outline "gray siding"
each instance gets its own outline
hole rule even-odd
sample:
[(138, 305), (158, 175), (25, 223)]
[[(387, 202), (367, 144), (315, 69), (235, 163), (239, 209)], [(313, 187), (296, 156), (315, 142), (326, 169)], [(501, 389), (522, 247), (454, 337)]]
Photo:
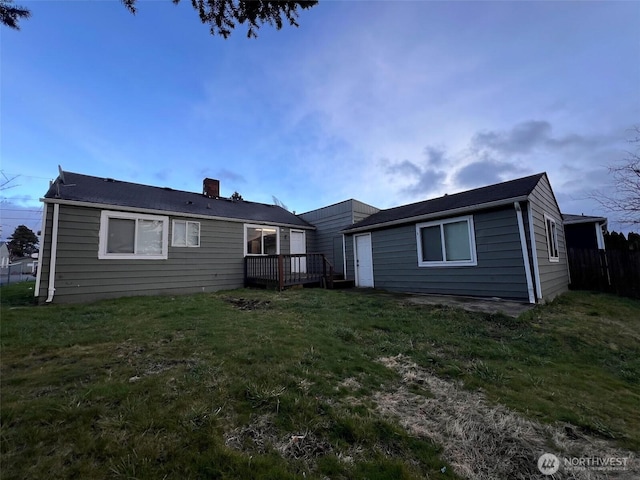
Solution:
[[(473, 214), (476, 240), (477, 265), (468, 267), (419, 267), (415, 223), (387, 229), (372, 231), (372, 239), (374, 281), (375, 287), (396, 291), (438, 294), (447, 294), (509, 298), (528, 301), (528, 293), (516, 214), (513, 208), (480, 212)], [(349, 275), (353, 275), (353, 237), (349, 236), (347, 243), (349, 259)]]
[(334, 267), (336, 272), (343, 273), (343, 238), (340, 232), (344, 229), (378, 211), (379, 209), (353, 199), (298, 215), (303, 219), (316, 227), (316, 231), (310, 235), (312, 241), (308, 240), (309, 252), (322, 253), (327, 257)]
[[(101, 209), (60, 205), (54, 303), (83, 302), (103, 298), (139, 295), (174, 294), (205, 292), (243, 287), (244, 281), (244, 223), (230, 221), (193, 219), (201, 224), (200, 248), (171, 247), (171, 230), (173, 217), (169, 217), (169, 243), (167, 260), (134, 260), (98, 259), (100, 219)], [(46, 238), (41, 265), (42, 271), (39, 299), (42, 303), (47, 297), (53, 205), (47, 208)], [(280, 245), (282, 253), (289, 253), (289, 229), (280, 227)]]
[[(565, 239), (561, 213), (547, 178), (545, 174), (531, 194), (529, 204), (533, 220), (535, 244), (535, 255), (537, 260), (541, 290), (542, 301), (549, 301), (559, 294), (568, 290), (569, 276)], [(555, 219), (557, 228), (559, 258), (558, 262), (549, 262), (544, 215), (546, 214)]]

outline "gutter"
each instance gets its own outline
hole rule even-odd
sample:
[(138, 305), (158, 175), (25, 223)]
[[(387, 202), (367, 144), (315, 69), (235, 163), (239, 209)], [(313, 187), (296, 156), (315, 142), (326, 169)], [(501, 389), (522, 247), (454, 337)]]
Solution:
[(526, 240), (522, 210), (519, 202), (514, 202), (514, 206), (516, 211), (518, 226), (524, 265), (528, 291), (529, 303), (536, 304), (534, 290), (531, 272), (531, 268), (529, 262), (529, 258)]
[(349, 234), (368, 231), (388, 227), (417, 222), (434, 218), (439, 218), (452, 216), (495, 207), (509, 205), (515, 202), (525, 201), (529, 200), (527, 195), (518, 197), (462, 207), (409, 217), (389, 221), (376, 224), (371, 224), (359, 227), (346, 229), (341, 232)]
[(58, 235), (59, 213), (59, 204), (55, 202), (53, 212), (52, 235), (51, 243), (49, 276), (48, 289), (48, 295), (45, 301), (47, 303), (51, 303), (55, 293), (55, 277), (56, 263), (57, 251)]

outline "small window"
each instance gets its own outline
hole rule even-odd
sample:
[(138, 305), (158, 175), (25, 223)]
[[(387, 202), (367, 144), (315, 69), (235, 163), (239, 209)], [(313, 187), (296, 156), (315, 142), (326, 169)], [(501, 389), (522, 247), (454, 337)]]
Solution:
[(168, 217), (127, 213), (123, 212), (102, 211), (101, 216), (99, 248), (98, 259), (167, 259), (168, 229)]
[(472, 216), (444, 220), (417, 224), (416, 229), (418, 257), (418, 265), (423, 267), (436, 266), (472, 266), (477, 265), (476, 250), (473, 220)]
[(557, 227), (555, 219), (544, 214), (545, 222), (546, 236), (548, 251), (549, 261), (554, 262), (559, 262), (559, 254), (557, 234)]
[(200, 222), (174, 220), (172, 230), (172, 247), (200, 247)]
[(279, 228), (270, 226), (252, 225), (245, 225), (245, 255), (273, 255), (279, 253)]

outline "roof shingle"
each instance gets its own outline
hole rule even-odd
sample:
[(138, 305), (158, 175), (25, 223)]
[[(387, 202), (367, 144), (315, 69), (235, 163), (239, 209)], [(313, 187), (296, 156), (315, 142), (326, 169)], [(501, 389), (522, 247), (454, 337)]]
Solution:
[(447, 195), (433, 199), (382, 210), (351, 226), (345, 232), (359, 230), (363, 227), (374, 227), (391, 222), (395, 223), (400, 222), (404, 219), (409, 219), (442, 213), (444, 217), (446, 212), (464, 208), (477, 206), (482, 209), (482, 205), (503, 201), (515, 198), (528, 196), (536, 186), (545, 173), (540, 173), (529, 176), (488, 186), (478, 188), (455, 194)]
[(224, 198), (209, 198), (201, 194), (139, 184), (111, 179), (91, 176), (65, 171), (62, 175), (64, 183), (59, 176), (45, 195), (45, 199), (60, 200), (118, 207), (125, 207), (168, 212), (182, 213), (186, 216), (193, 215), (224, 218), (289, 225), (305, 228), (313, 228), (310, 224), (279, 206), (246, 201), (234, 201)]

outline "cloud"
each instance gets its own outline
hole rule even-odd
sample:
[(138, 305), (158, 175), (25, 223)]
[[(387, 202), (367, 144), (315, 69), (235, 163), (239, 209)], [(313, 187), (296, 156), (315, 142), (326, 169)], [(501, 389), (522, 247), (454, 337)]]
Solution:
[(468, 164), (457, 172), (454, 177), (454, 184), (461, 187), (467, 188), (471, 188), (494, 184), (525, 174), (525, 169), (508, 162), (502, 162), (490, 159), (486, 159)]
[(217, 174), (217, 178), (221, 180), (226, 180), (231, 182), (240, 183), (246, 183), (246, 180), (244, 176), (235, 172), (225, 169), (220, 169)]
[(470, 147), (472, 151), (484, 151), (488, 150), (500, 155), (530, 154), (539, 149), (551, 151), (559, 151), (570, 148), (579, 149), (592, 148), (608, 140), (603, 136), (592, 136), (588, 137), (572, 133), (564, 136), (553, 136), (552, 126), (548, 121), (530, 120), (516, 124), (511, 130), (501, 131), (485, 131), (477, 133), (472, 139)]
[(386, 172), (392, 175), (417, 176), (421, 176), (421, 168), (414, 163), (408, 160), (403, 160), (402, 162), (396, 163), (389, 165)]
[(472, 140), (471, 147), (477, 149), (489, 149), (506, 155), (522, 153), (530, 153), (533, 149), (542, 145), (549, 139), (551, 132), (551, 125), (545, 121), (528, 121), (515, 125), (511, 130), (504, 132), (489, 131), (477, 133)]
[(430, 194), (435, 194), (440, 190), (447, 177), (446, 171), (449, 167), (450, 161), (447, 157), (444, 149), (428, 146), (423, 150), (425, 159), (420, 163), (404, 160), (399, 162), (391, 163), (385, 162), (386, 174), (393, 176), (400, 177), (403, 181), (402, 191), (411, 196), (417, 196), (424, 198)]

